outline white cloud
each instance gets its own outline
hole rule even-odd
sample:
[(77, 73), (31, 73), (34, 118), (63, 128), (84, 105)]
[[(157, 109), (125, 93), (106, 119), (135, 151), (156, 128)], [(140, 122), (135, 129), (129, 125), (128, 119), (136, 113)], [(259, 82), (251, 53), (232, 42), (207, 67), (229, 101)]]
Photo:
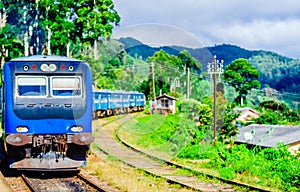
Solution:
[(291, 19), (289, 20), (275, 20), (271, 21), (267, 20), (256, 20), (249, 23), (237, 23), (226, 26), (218, 24), (212, 27), (206, 29), (209, 34), (215, 38), (215, 41), (227, 43), (234, 42), (238, 43), (241, 46), (246, 47), (252, 49), (267, 49), (275, 51), (277, 50), (283, 53), (289, 53), (285, 49), (286, 47), (290, 47), (296, 44), (300, 45), (300, 20)]
[(300, 4), (298, 0), (267, 0), (263, 1), (259, 0), (211, 0), (207, 1), (201, 0), (154, 0), (150, 1), (142, 0), (125, 0), (127, 1), (114, 0), (117, 10), (121, 17), (120, 28), (140, 24), (151, 23), (164, 24), (177, 27), (194, 35), (207, 46), (223, 43), (229, 43), (251, 49), (262, 49), (274, 51), (292, 57), (300, 57), (300, 49), (296, 52), (297, 45), (300, 45), (299, 31), (300, 27)]

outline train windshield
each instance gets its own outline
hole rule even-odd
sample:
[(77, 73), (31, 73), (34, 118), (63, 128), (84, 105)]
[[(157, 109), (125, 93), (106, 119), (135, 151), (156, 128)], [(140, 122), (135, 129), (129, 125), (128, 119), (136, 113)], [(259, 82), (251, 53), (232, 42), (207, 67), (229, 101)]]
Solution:
[(52, 77), (51, 80), (51, 92), (52, 96), (59, 96), (57, 97), (65, 96), (69, 96), (67, 97), (74, 96), (82, 96), (82, 87), (81, 78), (80, 76), (70, 77), (62, 77), (58, 76), (56, 77)]
[[(55, 76), (51, 77), (45, 76), (18, 76), (16, 77), (17, 85), (17, 96), (22, 97), (48, 97), (50, 93), (51, 97), (82, 97), (83, 92), (82, 89), (82, 77), (80, 76)], [(49, 83), (49, 78), (50, 80), (50, 86)]]
[(18, 77), (17, 78), (17, 92), (18, 96), (47, 96), (47, 78), (43, 76), (37, 77), (39, 76), (34, 77), (30, 76), (20, 76)]

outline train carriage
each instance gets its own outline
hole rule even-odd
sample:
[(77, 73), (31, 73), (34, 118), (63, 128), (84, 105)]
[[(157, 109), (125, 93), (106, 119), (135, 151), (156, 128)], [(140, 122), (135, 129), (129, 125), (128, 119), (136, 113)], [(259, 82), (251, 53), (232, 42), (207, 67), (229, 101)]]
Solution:
[(94, 91), (93, 94), (93, 118), (100, 117), (104, 117), (112, 114), (112, 112), (108, 110), (111, 108), (110, 106), (111, 92), (108, 90), (103, 90), (101, 91)]
[(144, 110), (144, 106), (146, 105), (145, 96), (143, 93), (137, 92), (131, 92), (130, 97), (130, 111), (133, 112), (140, 111)]
[(81, 61), (64, 57), (56, 56), (31, 56), (11, 60), (4, 65), (3, 74), (3, 109), (2, 128), (5, 130), (3, 135), (5, 152), (9, 159), (10, 167), (18, 169), (45, 170), (57, 170), (76, 169), (86, 164), (86, 157), (89, 150), (89, 145), (94, 139), (92, 132), (92, 75), (89, 66), (85, 63)]
[(93, 117), (96, 118), (100, 118), (112, 115), (115, 115), (127, 113), (140, 111), (144, 110), (144, 107), (146, 103), (145, 100), (145, 96), (143, 93), (137, 92), (118, 91), (104, 90), (98, 90), (93, 92)]

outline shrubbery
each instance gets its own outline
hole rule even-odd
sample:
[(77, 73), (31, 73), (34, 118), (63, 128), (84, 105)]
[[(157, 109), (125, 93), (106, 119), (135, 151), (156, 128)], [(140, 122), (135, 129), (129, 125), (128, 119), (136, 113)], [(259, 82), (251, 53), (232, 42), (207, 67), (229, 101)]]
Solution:
[(267, 124), (274, 125), (278, 124), (289, 125), (299, 125), (300, 123), (300, 116), (299, 111), (292, 110), (287, 104), (274, 100), (267, 100), (269, 101), (262, 102), (259, 107), (255, 108), (260, 112), (260, 117), (256, 119), (254, 119), (255, 123), (260, 124)]
[[(233, 138), (236, 132), (236, 128), (232, 123), (236, 115), (228, 108), (224, 117), (224, 123), (216, 143), (212, 138), (211, 122), (212, 111), (209, 105), (204, 105), (194, 101), (183, 101), (180, 106), (181, 113), (164, 117), (159, 115), (154, 115), (141, 118), (138, 119), (138, 125), (142, 131), (149, 130), (148, 133), (143, 135), (139, 138), (138, 143), (144, 146), (150, 147), (165, 146), (165, 150), (182, 159), (203, 160), (199, 167), (208, 168), (216, 170), (222, 178), (229, 179), (237, 179), (253, 185), (258, 185), (264, 187), (269, 187), (274, 190), (291, 191), (300, 191), (300, 164), (299, 157), (291, 154), (285, 145), (280, 144), (275, 148), (263, 148), (259, 147), (249, 148), (244, 144), (235, 144)], [(275, 115), (268, 112), (261, 116), (261, 121), (265, 122), (274, 121)], [(263, 109), (266, 111), (271, 109)], [(152, 128), (156, 125), (155, 129)]]
[(261, 184), (265, 186), (278, 188), (284, 191), (295, 191), (300, 190), (300, 164), (299, 159), (288, 151), (286, 146), (280, 145), (276, 148), (257, 149), (248, 149), (245, 144), (236, 145), (232, 145), (229, 147), (223, 143), (216, 143), (216, 145), (194, 145), (187, 147), (177, 156), (181, 158), (198, 159), (209, 159), (209, 161), (201, 164), (201, 166), (217, 170), (222, 178), (229, 179), (233, 179), (237, 178), (241, 180), (245, 179), (250, 176), (254, 178), (258, 178), (259, 182), (253, 184)]

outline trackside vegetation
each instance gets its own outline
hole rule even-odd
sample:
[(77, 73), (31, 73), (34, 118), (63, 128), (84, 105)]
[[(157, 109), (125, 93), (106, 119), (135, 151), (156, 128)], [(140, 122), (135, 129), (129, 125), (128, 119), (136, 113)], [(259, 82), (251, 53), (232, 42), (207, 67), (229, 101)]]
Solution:
[[(239, 130), (233, 128), (222, 136), (222, 127), (219, 131), (219, 136), (217, 142), (212, 142), (211, 118), (211, 111), (208, 105), (195, 102), (186, 102), (188, 107), (184, 107), (183, 102), (179, 105), (180, 113), (164, 116), (158, 114), (148, 115), (139, 115), (130, 121), (123, 125), (120, 131), (131, 144), (136, 145), (143, 148), (161, 152), (173, 160), (183, 163), (195, 169), (213, 173), (220, 177), (225, 179), (234, 180), (274, 191), (300, 191), (300, 166), (299, 155), (292, 155), (286, 146), (279, 142), (276, 148), (247, 147), (245, 144), (235, 144), (231, 135)], [(224, 121), (224, 125), (232, 124), (232, 119), (237, 116), (228, 111), (225, 112)], [(192, 109), (190, 112), (184, 111), (188, 108)], [(195, 114), (202, 114), (196, 118)], [(262, 121), (263, 116), (257, 121)], [(259, 110), (267, 110), (262, 107)]]

